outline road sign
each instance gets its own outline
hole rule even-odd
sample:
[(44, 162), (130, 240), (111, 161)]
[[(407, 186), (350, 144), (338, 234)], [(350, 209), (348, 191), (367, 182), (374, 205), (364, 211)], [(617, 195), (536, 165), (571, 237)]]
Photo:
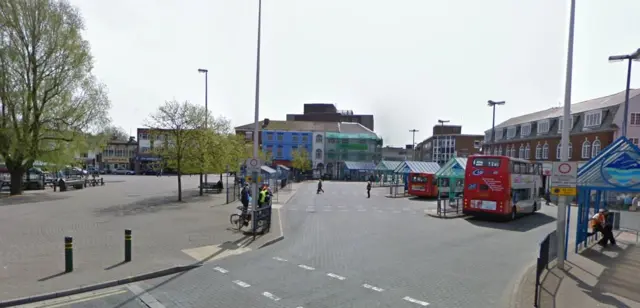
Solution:
[(552, 189), (551, 187), (551, 192), (553, 195), (562, 196), (575, 196), (576, 194), (576, 188), (574, 187), (553, 187)]
[(552, 173), (550, 183), (551, 181), (551, 187), (556, 188), (560, 188), (564, 187), (567, 188), (575, 188), (577, 181), (577, 162), (553, 162)]
[(245, 164), (248, 172), (259, 172), (261, 168), (262, 164), (263, 165), (260, 159), (254, 158), (250, 158), (246, 160)]

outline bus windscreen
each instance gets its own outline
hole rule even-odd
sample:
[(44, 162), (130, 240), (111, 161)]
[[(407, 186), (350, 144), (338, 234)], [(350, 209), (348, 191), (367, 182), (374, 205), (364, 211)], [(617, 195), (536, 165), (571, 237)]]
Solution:
[(495, 168), (500, 167), (501, 162), (499, 158), (492, 158), (480, 157), (478, 158), (474, 158), (473, 162), (473, 166), (476, 167), (490, 167)]

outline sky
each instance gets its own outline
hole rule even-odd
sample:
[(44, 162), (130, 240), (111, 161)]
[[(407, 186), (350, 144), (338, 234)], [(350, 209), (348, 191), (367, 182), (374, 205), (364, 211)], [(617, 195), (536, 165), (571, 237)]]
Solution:
[[(412, 142), (411, 129), (417, 129), (416, 142), (429, 137), (439, 118), (461, 126), (464, 134), (481, 134), (491, 127), (492, 115), (486, 100), (503, 100), (507, 103), (496, 110), (496, 124), (516, 116), (559, 105), (563, 102), (570, 0), (263, 0), (260, 94), (260, 119), (284, 120), (287, 113), (301, 113), (305, 102), (333, 102), (340, 109), (375, 115), (375, 132), (384, 138), (385, 145), (403, 146)], [(79, 9), (86, 22), (85, 38), (89, 40), (95, 60), (94, 74), (107, 85), (112, 106), (110, 114), (114, 123), (135, 135), (136, 128), (142, 127), (146, 118), (168, 99), (204, 104), (205, 79), (197, 68), (208, 69), (208, 105), (213, 114), (230, 119), (234, 127), (254, 122), (254, 107), (258, 0), (114, 0), (108, 1), (70, 0)], [(626, 83), (626, 64), (607, 62), (608, 55), (632, 53), (640, 45), (640, 19), (635, 17), (640, 10), (640, 0), (577, 0), (572, 101), (577, 102), (623, 91)], [(632, 75), (631, 87), (640, 87), (640, 69), (640, 65)]]

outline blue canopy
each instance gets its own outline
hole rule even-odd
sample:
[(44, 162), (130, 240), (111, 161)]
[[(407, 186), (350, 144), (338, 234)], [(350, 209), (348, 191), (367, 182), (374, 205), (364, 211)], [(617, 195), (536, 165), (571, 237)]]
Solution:
[(404, 161), (395, 168), (394, 173), (400, 173), (405, 174), (412, 173), (435, 174), (440, 168), (439, 164), (434, 162), (412, 161)]
[(363, 170), (370, 171), (375, 170), (376, 166), (374, 163), (370, 162), (361, 162), (345, 161), (344, 163), (345, 169), (356, 171)]
[(577, 186), (587, 187), (606, 190), (629, 191), (640, 191), (640, 149), (624, 136), (619, 138), (605, 148), (595, 157), (578, 169), (577, 180)]

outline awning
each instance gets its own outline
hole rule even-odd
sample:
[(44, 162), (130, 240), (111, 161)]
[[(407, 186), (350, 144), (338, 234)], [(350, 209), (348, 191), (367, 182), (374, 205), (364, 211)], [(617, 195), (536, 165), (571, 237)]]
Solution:
[(376, 166), (375, 170), (380, 171), (393, 171), (403, 162), (399, 161), (382, 161)]
[(440, 167), (437, 163), (433, 162), (411, 161), (405, 161), (400, 164), (394, 170), (395, 173), (407, 174), (410, 173), (435, 174), (440, 168)]
[(371, 170), (375, 170), (376, 166), (374, 163), (370, 162), (360, 162), (346, 161), (345, 160), (344, 165), (346, 169), (355, 171), (362, 170), (366, 170), (364, 171)]
[(276, 172), (277, 171), (267, 166), (261, 166), (261, 171), (265, 172), (269, 174), (275, 174)]
[(287, 167), (283, 165), (278, 165), (275, 167), (282, 169), (286, 171), (287, 171), (291, 170)]
[(467, 162), (467, 158), (453, 157), (439, 170), (435, 173), (436, 177), (441, 178), (463, 178)]
[(640, 155), (640, 149), (624, 136), (619, 138), (605, 148), (595, 157), (590, 160), (580, 168), (578, 168), (577, 181), (577, 186), (589, 187), (603, 189), (623, 191), (640, 191)]

